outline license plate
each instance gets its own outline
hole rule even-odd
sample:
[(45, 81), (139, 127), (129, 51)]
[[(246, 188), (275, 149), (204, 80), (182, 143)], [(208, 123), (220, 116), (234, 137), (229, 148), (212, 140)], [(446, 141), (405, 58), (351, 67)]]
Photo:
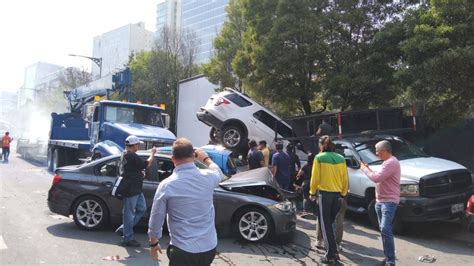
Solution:
[(462, 212), (464, 208), (464, 204), (462, 203), (457, 203), (459, 204), (455, 204), (451, 206), (451, 212), (454, 213)]

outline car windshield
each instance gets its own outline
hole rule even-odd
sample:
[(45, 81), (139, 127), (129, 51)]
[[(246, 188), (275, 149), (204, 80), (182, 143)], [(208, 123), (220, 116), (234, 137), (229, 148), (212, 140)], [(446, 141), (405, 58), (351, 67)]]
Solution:
[(105, 119), (107, 122), (124, 123), (134, 123), (154, 126), (163, 127), (163, 124), (161, 115), (161, 111), (157, 109), (145, 108), (134, 107), (118, 106), (106, 106), (105, 113)]
[[(426, 157), (427, 155), (416, 146), (398, 138), (394, 138), (390, 139), (385, 139), (391, 143), (393, 155), (399, 160), (411, 159), (413, 158)], [(376, 155), (375, 148), (375, 144), (381, 140), (377, 139), (375, 140), (370, 140), (358, 143), (355, 144), (355, 148), (358, 153), (363, 161), (369, 164), (381, 164), (383, 161)]]

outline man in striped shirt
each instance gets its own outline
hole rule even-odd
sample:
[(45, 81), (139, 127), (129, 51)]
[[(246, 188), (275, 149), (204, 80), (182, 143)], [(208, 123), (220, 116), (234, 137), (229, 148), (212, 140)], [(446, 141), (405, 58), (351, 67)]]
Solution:
[(310, 200), (316, 200), (316, 193), (319, 192), (319, 222), (325, 243), (326, 249), (326, 253), (321, 259), (321, 263), (327, 264), (334, 263), (339, 259), (335, 238), (332, 227), (341, 204), (341, 197), (345, 197), (348, 192), (348, 176), (346, 163), (344, 157), (335, 152), (335, 146), (329, 136), (325, 135), (319, 139), (320, 152), (315, 158), (313, 162), (312, 174), (310, 184)]

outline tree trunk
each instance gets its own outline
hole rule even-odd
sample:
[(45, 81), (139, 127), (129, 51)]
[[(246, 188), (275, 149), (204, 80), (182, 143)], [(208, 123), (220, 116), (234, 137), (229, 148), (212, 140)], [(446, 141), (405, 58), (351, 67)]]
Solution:
[(312, 112), (311, 108), (310, 103), (307, 97), (302, 96), (301, 98), (300, 96), (300, 102), (305, 113), (307, 115), (311, 114)]

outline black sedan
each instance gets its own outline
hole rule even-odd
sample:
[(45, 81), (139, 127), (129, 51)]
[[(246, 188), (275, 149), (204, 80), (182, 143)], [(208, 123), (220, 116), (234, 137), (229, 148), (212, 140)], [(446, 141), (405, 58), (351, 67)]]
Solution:
[[(287, 199), (287, 193), (278, 187), (267, 168), (258, 169), (237, 174), (223, 181), (214, 191), (214, 204), (216, 212), (216, 227), (218, 231), (234, 231), (242, 239), (253, 242), (267, 240), (271, 235), (285, 233), (296, 229), (296, 218), (294, 205)], [(78, 166), (70, 166), (57, 169), (48, 194), (48, 205), (50, 210), (55, 213), (66, 216), (72, 215), (76, 225), (80, 228), (86, 230), (97, 230), (110, 223), (115, 224), (120, 224), (122, 220), (122, 202), (109, 194), (118, 175), (118, 166), (121, 155), (113, 155)], [(141, 222), (142, 225), (146, 225), (149, 218), (153, 197), (160, 181), (166, 178), (172, 174), (174, 167), (169, 154), (157, 154), (152, 166), (146, 172), (146, 178), (143, 184), (143, 189), (148, 209)], [(139, 153), (145, 160), (148, 156), (148, 152)], [(197, 162), (195, 164), (200, 168), (206, 167)]]

